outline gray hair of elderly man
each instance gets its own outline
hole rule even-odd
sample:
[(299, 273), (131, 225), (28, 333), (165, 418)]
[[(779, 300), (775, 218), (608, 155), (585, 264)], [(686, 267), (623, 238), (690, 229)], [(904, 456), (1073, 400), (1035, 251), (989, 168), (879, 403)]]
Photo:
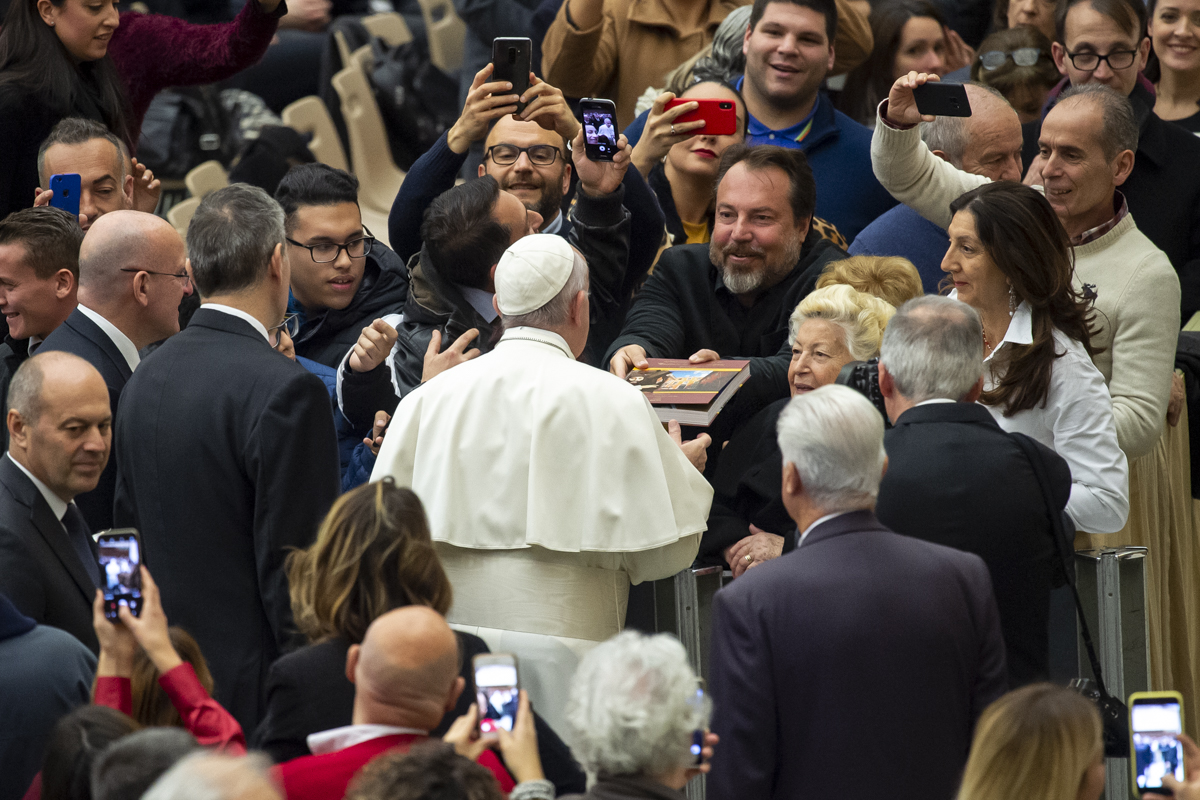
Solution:
[[(970, 145), (969, 127), (973, 117), (937, 116), (933, 121), (920, 123), (920, 136), (930, 151), (940, 151), (944, 153), (948, 162), (961, 169), (964, 161), (964, 157)], [(999, 90), (981, 83), (971, 82), (966, 84), (970, 94), (986, 93), (997, 99), (1002, 106), (1012, 106)]]
[(707, 727), (710, 707), (706, 698), (698, 703), (698, 680), (679, 641), (667, 634), (647, 635), (627, 630), (594, 648), (583, 658), (574, 676), (565, 712), (574, 756), (589, 774), (656, 776), (695, 762), (690, 749), (693, 731)]
[(143, 796), (141, 800), (282, 800), (281, 794), (270, 776), (270, 760), (260, 754), (236, 756), (210, 751), (204, 751), (184, 758), (157, 780)]
[(566, 282), (557, 295), (541, 307), (523, 315), (510, 316), (501, 314), (502, 325), (506, 329), (520, 326), (538, 328), (543, 330), (556, 328), (566, 323), (569, 317), (572, 303), (578, 292), (588, 290), (588, 268), (585, 259), (572, 247), (574, 261), (571, 272)]
[(884, 334), (880, 354), (880, 362), (895, 381), (896, 391), (910, 402), (917, 403), (932, 399), (960, 400), (975, 386), (983, 372), (982, 328), (979, 316), (974, 309), (964, 303), (950, 298), (931, 295), (913, 299), (902, 305), (890, 322)]
[(872, 506), (877, 496), (886, 458), (883, 442), (884, 422), (879, 412), (864, 395), (846, 386), (833, 384), (799, 395), (791, 400), (780, 415), (777, 425), (778, 443), (785, 463), (792, 463), (799, 474), (804, 491), (816, 506), (829, 513)]

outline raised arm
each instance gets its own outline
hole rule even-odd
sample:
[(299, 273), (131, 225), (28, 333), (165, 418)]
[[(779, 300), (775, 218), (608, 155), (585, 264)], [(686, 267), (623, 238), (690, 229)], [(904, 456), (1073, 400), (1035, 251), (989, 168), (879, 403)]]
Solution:
[(544, 39), (542, 69), (547, 81), (557, 86), (570, 97), (586, 97), (598, 94), (609, 84), (616, 69), (617, 59), (616, 26), (612, 12), (605, 7), (605, 0), (565, 0), (559, 10)]

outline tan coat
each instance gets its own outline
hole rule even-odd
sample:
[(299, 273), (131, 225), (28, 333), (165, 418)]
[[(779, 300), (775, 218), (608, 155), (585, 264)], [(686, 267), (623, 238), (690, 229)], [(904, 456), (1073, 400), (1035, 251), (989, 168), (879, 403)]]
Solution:
[[(547, 81), (571, 97), (602, 97), (614, 100), (621, 129), (633, 122), (636, 102), (648, 87), (663, 87), (666, 74), (710, 44), (717, 28), (731, 11), (748, 3), (737, 0), (710, 0), (709, 13), (701, 27), (686, 27), (675, 15), (683, 13), (677, 0), (605, 0), (601, 23), (584, 30), (577, 30), (567, 19), (570, 1), (563, 3), (543, 42), (543, 73)], [(835, 42), (836, 63), (831, 75), (849, 71), (867, 58), (874, 43), (867, 18), (853, 8), (848, 0), (837, 0), (838, 26)]]

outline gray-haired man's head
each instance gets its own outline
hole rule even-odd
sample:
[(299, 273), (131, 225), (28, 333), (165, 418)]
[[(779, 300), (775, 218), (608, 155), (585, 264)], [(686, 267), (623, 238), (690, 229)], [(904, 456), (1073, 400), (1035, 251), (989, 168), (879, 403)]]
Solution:
[(976, 386), (983, 372), (982, 326), (977, 313), (968, 305), (946, 297), (926, 296), (911, 300), (900, 307), (885, 331), (880, 354), (880, 363), (894, 382), (895, 390), (906, 400), (914, 404), (933, 399), (961, 400)]

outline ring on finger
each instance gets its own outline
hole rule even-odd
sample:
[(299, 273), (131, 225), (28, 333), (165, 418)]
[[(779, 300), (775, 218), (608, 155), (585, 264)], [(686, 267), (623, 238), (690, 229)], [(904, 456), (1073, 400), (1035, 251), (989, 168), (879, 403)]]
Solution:
[(744, 557), (744, 561), (748, 564), (752, 562), (753, 558), (751, 554), (746, 554)]
[(673, 123), (670, 126), (670, 133), (672, 136), (676, 135), (675, 127)]

